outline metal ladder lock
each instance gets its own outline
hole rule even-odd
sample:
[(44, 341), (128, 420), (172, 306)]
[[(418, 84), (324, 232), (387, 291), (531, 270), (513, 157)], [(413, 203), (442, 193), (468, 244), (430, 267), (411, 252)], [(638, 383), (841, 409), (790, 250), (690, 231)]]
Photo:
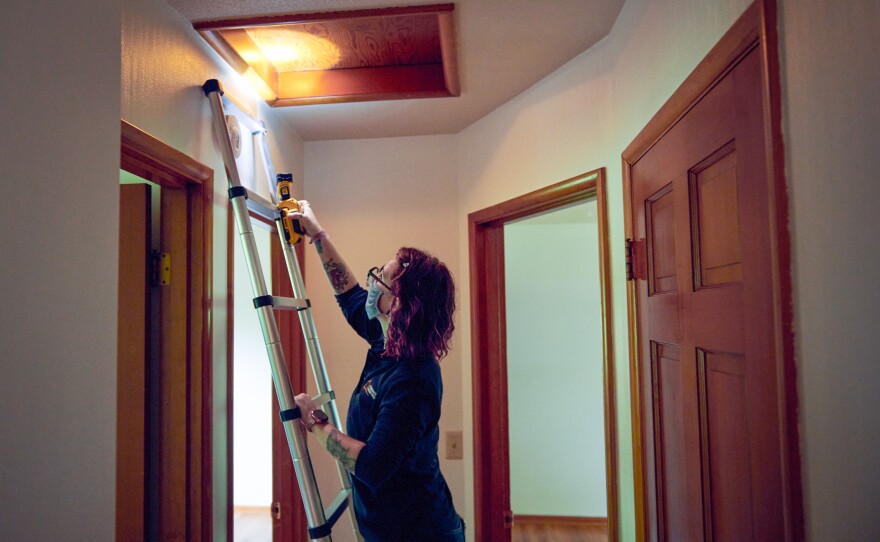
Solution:
[[(342, 489), (326, 511), (323, 507), (309, 455), (306, 439), (299, 422), (302, 413), (296, 407), (275, 317), (273, 310), (297, 310), (318, 392), (315, 403), (327, 413), (334, 426), (341, 427), (334, 394), (330, 386), (297, 258), (290, 241), (298, 242), (300, 238), (292, 239), (285, 235), (281, 206), (298, 203), (293, 199), (279, 201), (275, 188), (270, 186), (273, 202), (269, 202), (241, 185), (227, 125), (225, 108), (236, 111), (249, 118), (237, 105), (226, 97), (219, 82), (215, 78), (205, 82), (202, 88), (210, 103), (214, 130), (219, 144), (229, 183), (229, 193), (237, 226), (244, 251), (254, 296), (254, 304), (258, 314), (268, 354), (283, 425), (307, 518), (309, 536), (312, 541), (332, 542), (331, 529), (347, 508), (356, 539), (362, 541), (351, 504), (351, 483), (348, 471), (337, 462)], [(285, 298), (269, 295), (261, 266), (251, 224), (250, 212), (276, 223), (295, 298)], [(267, 180), (270, 184), (276, 177), (265, 138), (267, 129), (261, 121), (252, 133), (260, 149)], [(291, 175), (278, 175), (282, 182), (291, 180)]]

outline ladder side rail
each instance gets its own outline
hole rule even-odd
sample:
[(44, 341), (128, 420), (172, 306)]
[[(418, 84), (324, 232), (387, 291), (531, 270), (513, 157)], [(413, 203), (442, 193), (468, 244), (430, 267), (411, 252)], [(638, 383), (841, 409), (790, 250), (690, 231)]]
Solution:
[[(306, 347), (315, 377), (318, 394), (323, 395), (332, 391), (326, 371), (326, 367), (324, 361), (310, 309), (299, 311), (300, 322), (306, 341)], [(304, 283), (296, 255), (290, 244), (282, 242), (285, 261), (289, 272), (289, 277), (295, 298), (306, 299)], [(338, 412), (335, 409), (335, 401), (330, 401), (334, 411), (332, 420), (335, 426), (340, 427)], [(281, 221), (277, 219), (276, 226), (282, 239), (284, 239), (283, 228)]]
[[(324, 511), (305, 440), (305, 437), (295, 417), (283, 423), (303, 501), (311, 536), (313, 529), (322, 529), (326, 527)], [(274, 314), (270, 306), (257, 309), (267, 349), (281, 412), (293, 411), (296, 407)], [(263, 272), (257, 256), (257, 250), (246, 202), (242, 197), (233, 197), (232, 201), (235, 218), (238, 226), (255, 297), (260, 297), (268, 295)], [(210, 104), (214, 126), (231, 190), (241, 185), (227, 129), (219, 85), (216, 81), (209, 81), (203, 88)], [(313, 536), (312, 540), (332, 542), (329, 532), (325, 535)]]
[[(283, 422), (286, 437), (305, 508), (309, 528), (325, 525), (326, 521), (304, 434), (303, 434), (297, 418)], [(296, 408), (295, 397), (290, 384), (290, 379), (273, 309), (270, 305), (257, 308), (265, 344), (269, 355), (271, 372), (281, 413)], [(256, 255), (258, 252), (246, 203), (242, 197), (237, 197), (232, 200), (235, 219), (244, 250), (254, 296), (261, 297), (268, 295), (268, 290), (261, 265)]]
[[(307, 353), (309, 357), (319, 396), (328, 394), (330, 398), (324, 406), (325, 413), (329, 409), (328, 414), (334, 426), (338, 428), (342, 427), (335, 398), (335, 392), (331, 389), (310, 306), (306, 308), (298, 312), (302, 331), (304, 335)], [(305, 288), (297, 257), (291, 245), (283, 241), (284, 235), (282, 222), (279, 218), (276, 223), (282, 246), (282, 250), (288, 270), (293, 292), (296, 298), (305, 298)], [(351, 500), (352, 490), (351, 481), (349, 472), (337, 460), (336, 465), (343, 490), (348, 493)], [(353, 503), (348, 508), (348, 514), (357, 541), (362, 540), (357, 523)]]

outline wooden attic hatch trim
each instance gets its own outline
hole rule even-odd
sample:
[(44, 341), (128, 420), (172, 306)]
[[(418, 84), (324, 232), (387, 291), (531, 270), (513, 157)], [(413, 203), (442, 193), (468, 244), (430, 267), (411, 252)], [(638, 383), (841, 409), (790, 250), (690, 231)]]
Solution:
[[(270, 106), (277, 107), (300, 105), (459, 96), (460, 92), (453, 17), (454, 3), (416, 6), (317, 13), (278, 15), (194, 22), (193, 27), (232, 67), (250, 81)], [(296, 58), (270, 60), (266, 54), (267, 44), (260, 35), (277, 40), (282, 27), (317, 45)]]

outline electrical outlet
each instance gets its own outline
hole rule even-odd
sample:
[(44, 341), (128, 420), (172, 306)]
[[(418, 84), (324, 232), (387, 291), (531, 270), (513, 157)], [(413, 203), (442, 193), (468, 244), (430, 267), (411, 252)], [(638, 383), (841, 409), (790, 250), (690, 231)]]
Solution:
[(459, 431), (447, 431), (445, 440), (446, 450), (446, 459), (463, 459), (463, 450), (462, 431), (458, 430)]

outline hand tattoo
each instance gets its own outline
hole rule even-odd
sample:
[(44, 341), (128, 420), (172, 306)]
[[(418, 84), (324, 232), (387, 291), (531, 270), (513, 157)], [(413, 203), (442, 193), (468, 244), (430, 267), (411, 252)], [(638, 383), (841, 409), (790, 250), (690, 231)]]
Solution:
[(337, 430), (333, 428), (326, 442), (328, 452), (336, 458), (344, 468), (353, 473), (354, 471), (356, 460), (352, 458), (348, 455), (348, 449), (341, 445), (341, 439)]

